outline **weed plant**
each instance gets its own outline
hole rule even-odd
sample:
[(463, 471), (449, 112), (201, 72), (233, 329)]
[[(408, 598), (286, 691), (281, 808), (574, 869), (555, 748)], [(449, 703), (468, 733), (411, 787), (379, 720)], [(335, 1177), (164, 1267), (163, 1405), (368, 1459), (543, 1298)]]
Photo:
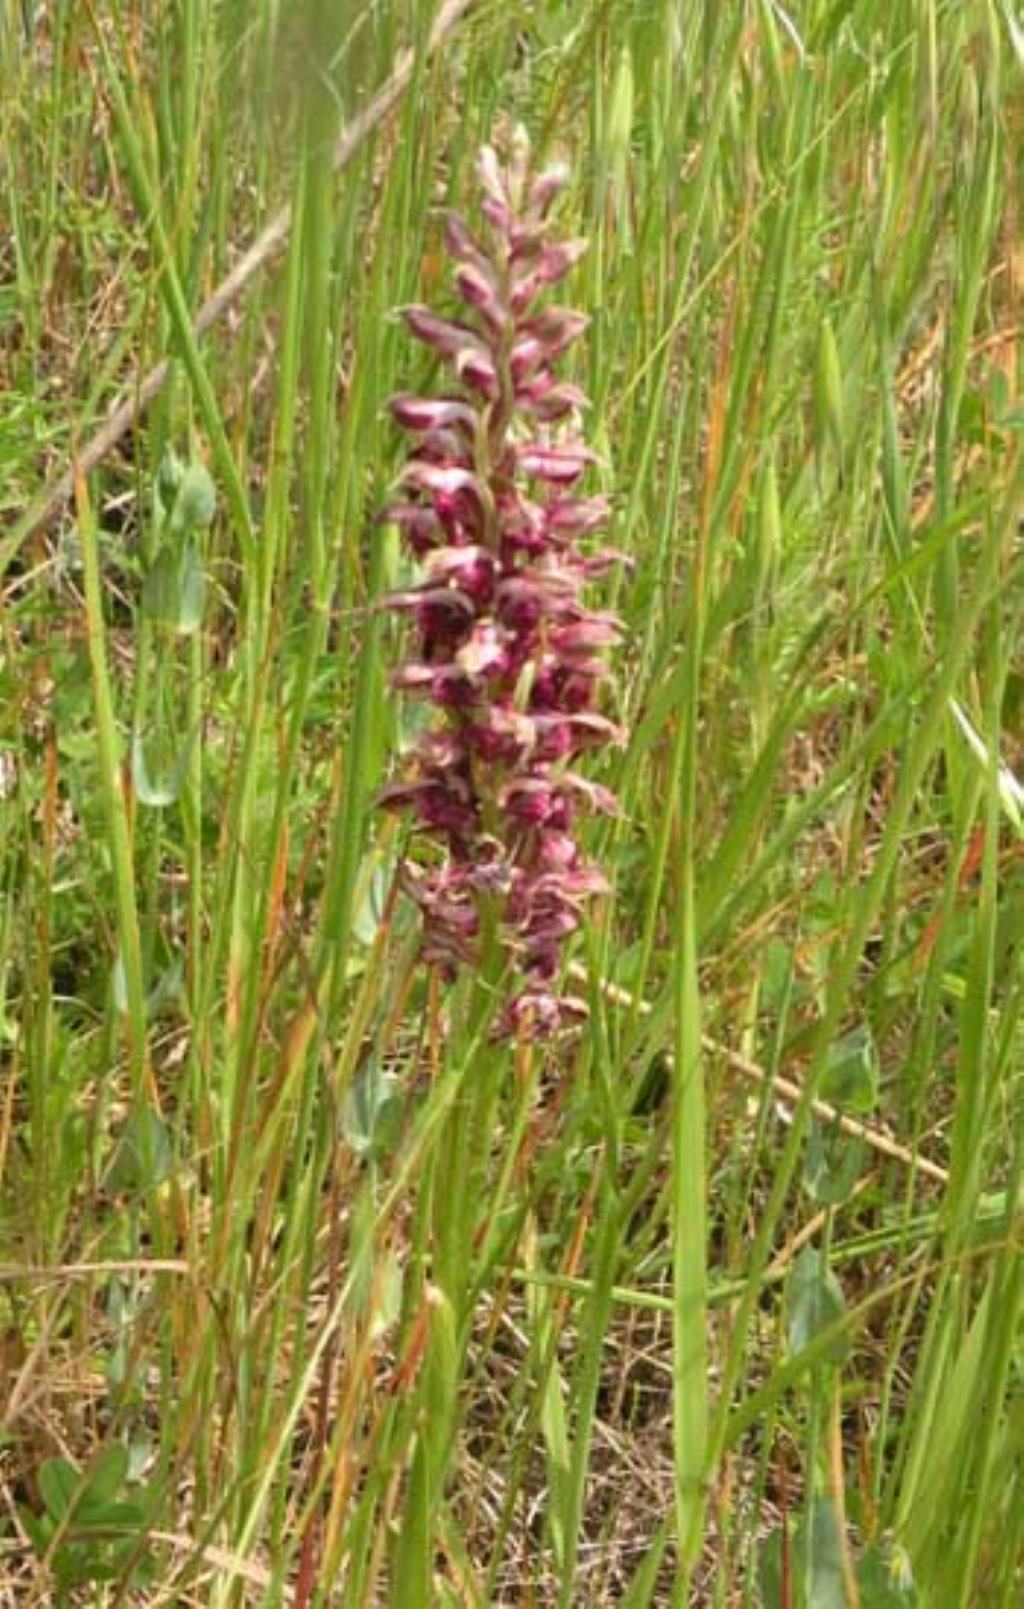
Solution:
[[(0, 0), (0, 491), (3, 610), (0, 650), (0, 1584), (10, 1604), (397, 1605), (1015, 1606), (1024, 1601), (1022, 958), (1021, 224), (1024, 33), (1012, 0), (448, 0), (293, 0)], [(472, 207), (476, 152), (522, 123), (540, 159), (568, 162), (561, 222), (591, 243), (564, 292), (592, 321), (564, 375), (589, 395), (587, 493), (610, 501), (609, 541), (631, 561), (601, 582), (600, 604), (625, 622), (607, 714), (625, 739), (588, 757), (587, 777), (619, 798), (618, 814), (583, 821), (584, 852), (609, 880), (571, 943), (564, 989), (588, 1005), (586, 1024), (536, 1043), (488, 1038), (501, 972), (448, 984), (421, 964), (418, 910), (400, 889), (416, 832), (374, 806), (418, 737), (423, 709), (388, 686), (409, 630), (379, 602), (421, 579), (394, 527), (379, 522), (405, 454), (387, 399), (433, 384), (394, 309), (447, 303), (441, 209)]]

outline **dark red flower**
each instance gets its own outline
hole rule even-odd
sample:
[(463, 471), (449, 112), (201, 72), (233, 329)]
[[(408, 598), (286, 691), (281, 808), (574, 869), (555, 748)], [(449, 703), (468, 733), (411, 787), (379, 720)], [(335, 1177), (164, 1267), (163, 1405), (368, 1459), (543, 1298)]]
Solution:
[(597, 459), (578, 434), (584, 394), (556, 373), (554, 364), (587, 327), (586, 316), (559, 305), (538, 306), (540, 296), (569, 272), (583, 253), (585, 241), (551, 239), (548, 213), (569, 176), (561, 164), (531, 176), (525, 135), (518, 134), (507, 167), (486, 147), (477, 162), (486, 235), (480, 238), (457, 213), (446, 214), (443, 228), (464, 316), (449, 318), (419, 304), (403, 309), (407, 326), (449, 369), (454, 386), (435, 398), (402, 393), (390, 403), (394, 419), (414, 437), (394, 501), (381, 516), (396, 523), (425, 572), (423, 582), (386, 596), (384, 606), (413, 620), (418, 638), (417, 654), (393, 673), (393, 686), (433, 703), (441, 724), (419, 735), (411, 751), (411, 775), (383, 792), (381, 805), (409, 813), (438, 848), (430, 865), (409, 862), (404, 884), (423, 912), (423, 957), (450, 977), (479, 958), (481, 898), (499, 902), (501, 937), (521, 980), (498, 1022), (499, 1032), (535, 1037), (580, 1020), (586, 1004), (559, 992), (563, 948), (582, 921), (587, 899), (606, 890), (605, 878), (583, 855), (573, 832), (580, 810), (614, 811), (614, 795), (565, 766), (579, 754), (619, 740), (615, 726), (594, 707), (605, 672), (604, 653), (621, 635), (616, 616), (586, 607), (585, 586), (621, 557), (608, 550), (585, 555), (573, 547), (608, 520), (607, 499), (573, 490)]

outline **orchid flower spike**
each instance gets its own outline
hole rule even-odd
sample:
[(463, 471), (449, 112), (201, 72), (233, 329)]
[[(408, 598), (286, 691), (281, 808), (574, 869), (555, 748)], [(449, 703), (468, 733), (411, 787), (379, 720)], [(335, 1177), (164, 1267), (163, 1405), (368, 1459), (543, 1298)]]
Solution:
[(607, 653), (622, 633), (616, 616), (587, 606), (586, 587), (620, 555), (579, 548), (608, 518), (606, 499), (578, 489), (596, 459), (580, 437), (583, 392), (557, 375), (556, 363), (586, 328), (586, 317), (542, 299), (577, 264), (586, 242), (552, 239), (550, 212), (570, 175), (561, 163), (533, 173), (525, 130), (515, 132), (507, 164), (487, 145), (476, 163), (485, 231), (479, 235), (456, 213), (445, 217), (445, 238), (462, 313), (451, 318), (419, 304), (403, 310), (408, 329), (447, 367), (450, 382), (437, 397), (395, 396), (391, 414), (412, 440), (385, 518), (395, 521), (423, 571), (422, 580), (383, 601), (415, 624), (416, 647), (391, 679), (406, 695), (428, 700), (438, 714), (411, 750), (409, 774), (382, 792), (380, 805), (410, 814), (432, 848), (406, 870), (405, 884), (423, 914), (423, 957), (449, 977), (478, 962), (484, 927), (499, 934), (516, 981), (496, 1025), (501, 1035), (540, 1037), (585, 1015), (585, 1004), (561, 990), (563, 948), (583, 920), (587, 900), (607, 888), (603, 875), (584, 857), (574, 834), (581, 811), (615, 811), (614, 795), (576, 772), (578, 757), (621, 738), (598, 706)]

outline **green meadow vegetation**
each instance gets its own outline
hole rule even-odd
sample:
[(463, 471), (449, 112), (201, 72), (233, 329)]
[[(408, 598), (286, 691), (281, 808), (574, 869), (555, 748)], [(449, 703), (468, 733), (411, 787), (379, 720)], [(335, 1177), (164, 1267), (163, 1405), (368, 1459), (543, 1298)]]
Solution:
[[(13, 1605), (698, 1605), (777, 1609), (960, 1609), (1024, 1604), (1024, 599), (1019, 532), (1024, 511), (1024, 18), (1007, 0), (0, 0), (0, 1600)], [(439, 979), (418, 958), (418, 914), (397, 880), (418, 842), (407, 821), (375, 808), (424, 712), (388, 686), (408, 633), (377, 601), (416, 576), (396, 529), (378, 520), (403, 459), (388, 397), (438, 382), (394, 310), (416, 300), (451, 306), (439, 208), (476, 208), (475, 153), (519, 124), (571, 169), (559, 222), (591, 243), (563, 292), (592, 322), (564, 369), (588, 394), (589, 489), (611, 498), (609, 541), (631, 558), (591, 591), (626, 622), (602, 704), (625, 738), (584, 765), (620, 802), (581, 827), (610, 884), (570, 947), (570, 989), (590, 1005), (583, 1027), (538, 1043), (493, 1043), (486, 1030), (501, 974)]]

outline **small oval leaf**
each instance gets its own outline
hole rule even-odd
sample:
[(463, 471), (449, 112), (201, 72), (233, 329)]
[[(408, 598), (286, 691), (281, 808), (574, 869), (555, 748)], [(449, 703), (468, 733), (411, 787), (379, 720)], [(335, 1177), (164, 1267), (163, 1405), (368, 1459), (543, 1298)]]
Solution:
[[(787, 1297), (787, 1344), (791, 1355), (801, 1352), (826, 1330), (844, 1317), (846, 1308), (841, 1286), (820, 1251), (813, 1247), (806, 1247), (797, 1257), (790, 1275)], [(829, 1360), (839, 1363), (849, 1352), (849, 1341), (847, 1335), (840, 1335), (828, 1350)]]
[(76, 1498), (82, 1488), (82, 1478), (79, 1472), (67, 1459), (52, 1458), (44, 1461), (38, 1471), (38, 1485), (48, 1514), (54, 1519), (60, 1521), (71, 1511)]
[(133, 1112), (126, 1122), (119, 1141), (108, 1179), (109, 1186), (116, 1191), (139, 1192), (156, 1189), (170, 1177), (174, 1169), (173, 1152), (168, 1128), (153, 1107), (146, 1106)]
[(873, 1109), (877, 1101), (879, 1072), (878, 1052), (869, 1026), (863, 1023), (833, 1045), (822, 1073), (819, 1089), (820, 1097), (845, 1112), (867, 1113)]
[(177, 493), (172, 519), (172, 526), (176, 529), (187, 529), (209, 525), (213, 519), (216, 507), (216, 495), (213, 482), (207, 470), (201, 464), (192, 464), (186, 469)]

